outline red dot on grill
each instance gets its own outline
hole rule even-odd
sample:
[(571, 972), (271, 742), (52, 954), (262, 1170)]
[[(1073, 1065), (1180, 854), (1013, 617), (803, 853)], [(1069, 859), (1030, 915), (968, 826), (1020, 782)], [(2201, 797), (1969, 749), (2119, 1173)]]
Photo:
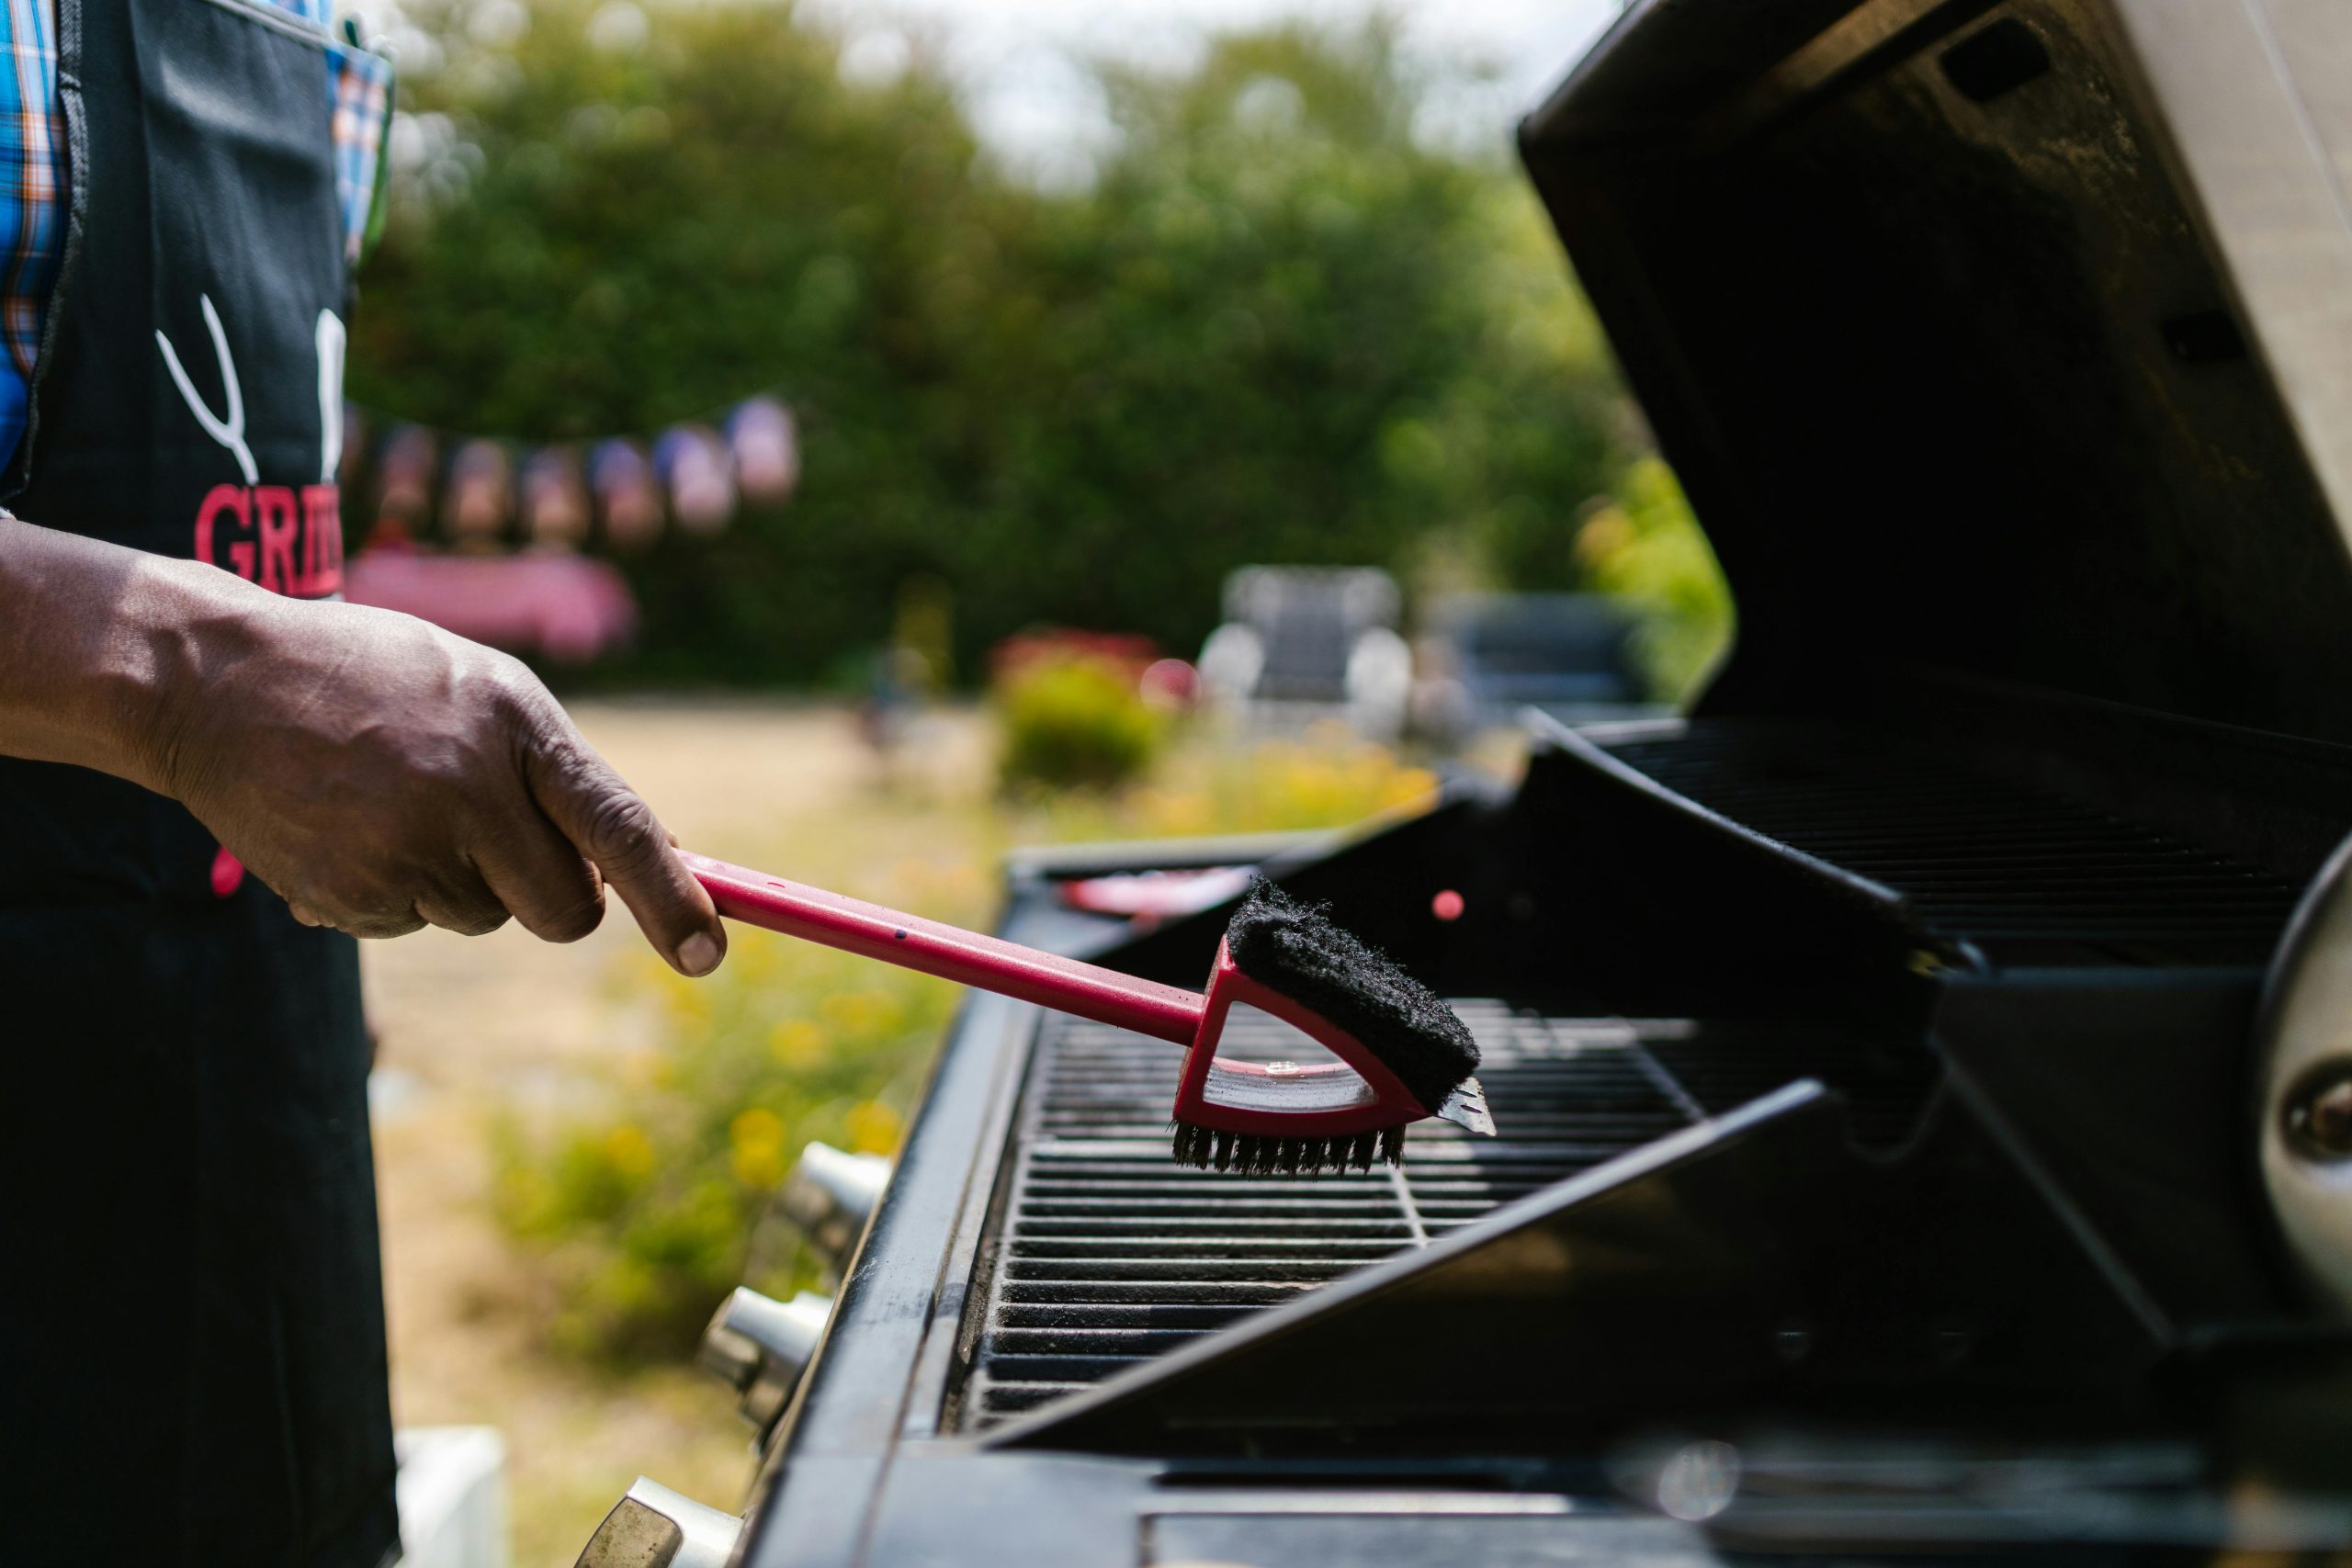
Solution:
[(1464, 899), (1459, 892), (1450, 888), (1439, 891), (1431, 899), (1431, 912), (1438, 920), (1450, 922), (1458, 919), (1464, 911)]

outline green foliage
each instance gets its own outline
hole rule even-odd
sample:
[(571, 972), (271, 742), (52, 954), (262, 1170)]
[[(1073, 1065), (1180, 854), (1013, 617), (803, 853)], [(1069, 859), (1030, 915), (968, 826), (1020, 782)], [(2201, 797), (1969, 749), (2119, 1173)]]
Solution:
[(1678, 702), (1693, 695), (1731, 644), (1735, 611), (1722, 571), (1670, 468), (1661, 459), (1648, 458), (1631, 465), (1622, 478), (1617, 497), (1596, 511), (1584, 528), (1577, 546), (1596, 586), (1626, 598), (1645, 615), (1637, 642), (1656, 694)]
[(1002, 732), (1001, 775), (1007, 786), (1110, 787), (1131, 782), (1148, 768), (1161, 740), (1162, 721), (1142, 699), (1131, 671), (1109, 660), (1080, 655), (1049, 655), (1026, 661), (1000, 682), (995, 699)]
[(561, 1295), (551, 1336), (559, 1348), (594, 1359), (674, 1359), (690, 1351), (714, 1304), (740, 1281), (789, 1291), (814, 1282), (806, 1258), (752, 1257), (753, 1228), (800, 1146), (812, 1138), (863, 1151), (891, 1152), (917, 1066), (944, 1030), (954, 990), (939, 981), (739, 929), (727, 964), (707, 981), (685, 982), (648, 959), (628, 986), (630, 1005), (653, 1013), (662, 1044), (623, 1063), (616, 1111), (536, 1134), (511, 1124), (499, 1136), (498, 1213), (514, 1234), (536, 1245)]
[(791, 507), (751, 515), (717, 540), (673, 540), (631, 568), (647, 615), (632, 678), (803, 681), (888, 635), (903, 582), (935, 580), (952, 590), (956, 667), (1020, 626), (1045, 622), (1145, 632), (1183, 651), (1213, 624), (1222, 575), (1250, 560), (1412, 565), (1442, 536), (1510, 584), (1570, 583), (1577, 511), (1639, 441), (1593, 330), (1518, 173), (1500, 153), (1468, 158), (1425, 145), (1411, 130), (1429, 84), (1402, 63), (1388, 30), (1283, 29), (1220, 39), (1186, 73), (1102, 72), (1119, 131), (1087, 189), (1044, 193), (1003, 177), (981, 156), (942, 75), (923, 56), (888, 85), (845, 84), (834, 39), (780, 3), (670, 0), (637, 48), (598, 48), (595, 0), (531, 0), (519, 33), (488, 0), (419, 0), (441, 59), (402, 84), (428, 156), (407, 170), (353, 331), (352, 389), (368, 405), (443, 425), (547, 439), (658, 426), (780, 380), (803, 415), (806, 483)]

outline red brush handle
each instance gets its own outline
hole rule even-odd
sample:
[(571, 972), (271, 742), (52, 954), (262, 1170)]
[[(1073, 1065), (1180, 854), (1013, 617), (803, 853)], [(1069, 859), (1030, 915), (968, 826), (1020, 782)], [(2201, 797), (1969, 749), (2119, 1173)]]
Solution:
[(739, 921), (1179, 1043), (1191, 1044), (1199, 1031), (1206, 1003), (1203, 995), (1139, 978), (691, 853), (682, 858), (711, 896), (720, 914)]

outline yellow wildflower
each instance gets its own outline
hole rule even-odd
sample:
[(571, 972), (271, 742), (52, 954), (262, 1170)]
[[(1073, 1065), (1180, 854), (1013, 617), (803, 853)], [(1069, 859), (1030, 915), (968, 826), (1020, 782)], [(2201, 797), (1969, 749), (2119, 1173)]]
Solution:
[(847, 1129), (854, 1152), (888, 1154), (896, 1151), (902, 1133), (902, 1118), (890, 1106), (876, 1100), (866, 1100), (856, 1105), (847, 1113)]
[(764, 1146), (780, 1147), (784, 1134), (783, 1123), (774, 1112), (763, 1107), (752, 1107), (738, 1114), (730, 1123), (731, 1140), (740, 1147)]
[(770, 1189), (780, 1183), (786, 1171), (780, 1148), (771, 1144), (739, 1143), (730, 1150), (729, 1164), (736, 1179), (746, 1187), (757, 1190)]
[(827, 1055), (827, 1038), (822, 1029), (809, 1020), (795, 1018), (779, 1021), (770, 1031), (769, 1046), (771, 1056), (780, 1066), (797, 1071), (812, 1070), (823, 1065)]
[(631, 1123), (621, 1123), (607, 1131), (603, 1142), (605, 1157), (615, 1169), (626, 1177), (640, 1178), (651, 1172), (655, 1160), (655, 1152), (651, 1142), (643, 1130)]

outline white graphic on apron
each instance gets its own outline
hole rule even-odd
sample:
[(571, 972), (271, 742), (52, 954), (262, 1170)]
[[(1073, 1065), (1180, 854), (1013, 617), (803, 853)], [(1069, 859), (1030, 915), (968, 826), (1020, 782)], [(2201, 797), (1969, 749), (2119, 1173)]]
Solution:
[(332, 310), (321, 310), (316, 325), (316, 347), (319, 403), (322, 434), (321, 483), (334, 482), (342, 456), (344, 438), (344, 406), (342, 389), (345, 354), (346, 333), (345, 325)]
[(229, 570), (269, 591), (308, 599), (339, 592), (343, 577), (342, 533), (335, 475), (341, 458), (344, 436), (341, 384), (347, 343), (345, 324), (330, 310), (321, 310), (314, 325), (322, 434), (320, 482), (300, 486), (260, 484), (256, 461), (245, 438), (245, 412), (240, 379), (218, 312), (209, 296), (199, 295), (200, 310), (214, 348), (224, 389), (226, 412), (216, 415), (195, 389), (168, 337), (159, 330), (154, 333), (167, 370), (195, 419), (209, 436), (234, 457), (244, 484), (217, 484), (202, 498), (192, 521), (191, 558)]
[(244, 440), (244, 412), (240, 383), (218, 313), (209, 297), (199, 295), (200, 308), (214, 346), (226, 393), (227, 412), (225, 419), (214, 415), (192, 385), (169, 339), (159, 328), (154, 334), (171, 377), (198, 422), (215, 441), (232, 454), (248, 487), (258, 483), (257, 465)]

